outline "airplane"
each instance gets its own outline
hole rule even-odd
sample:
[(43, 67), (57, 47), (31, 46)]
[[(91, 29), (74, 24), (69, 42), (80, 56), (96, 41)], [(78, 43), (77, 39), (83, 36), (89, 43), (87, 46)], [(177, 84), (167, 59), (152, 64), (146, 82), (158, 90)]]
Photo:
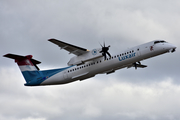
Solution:
[(99, 48), (90, 50), (90, 51), (84, 48), (80, 47), (55, 39), (51, 39), (47, 40), (59, 46), (60, 48), (65, 50), (69, 52), (69, 54), (74, 54), (75, 56), (71, 58), (69, 62), (67, 67), (63, 68), (47, 70), (40, 70), (37, 65), (38, 64), (42, 63), (32, 58), (34, 56), (30, 55), (24, 56), (12, 54), (7, 54), (3, 56), (9, 58), (16, 60), (15, 61), (18, 65), (24, 77), (26, 82), (24, 85), (27, 86), (37, 86), (54, 85), (70, 83), (76, 81), (80, 81), (93, 77), (98, 74), (105, 74), (103, 73), (109, 74), (114, 73), (116, 70), (124, 68), (129, 68), (134, 67), (135, 69), (140, 68), (144, 68), (148, 66), (141, 64), (141, 62), (140, 61), (160, 55), (169, 52), (175, 52), (176, 48), (174, 45), (167, 42), (163, 40), (156, 40), (137, 46), (114, 54), (110, 54), (108, 51), (110, 47), (110, 46), (106, 47), (105, 43)]

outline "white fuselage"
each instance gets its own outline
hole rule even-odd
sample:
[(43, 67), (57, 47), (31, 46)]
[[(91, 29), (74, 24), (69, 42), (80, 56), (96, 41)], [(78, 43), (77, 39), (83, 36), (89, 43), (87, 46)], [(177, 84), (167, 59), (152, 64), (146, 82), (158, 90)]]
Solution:
[(154, 41), (134, 47), (130, 49), (120, 52), (116, 54), (111, 54), (112, 58), (108, 58), (107, 60), (104, 60), (104, 57), (101, 57), (87, 62), (83, 64), (78, 66), (76, 65), (72, 66), (69, 68), (65, 70), (50, 77), (46, 80), (41, 83), (41, 85), (48, 85), (63, 84), (79, 80), (83, 80), (88, 78), (93, 77), (97, 74), (108, 73), (106, 74), (112, 73), (119, 69), (127, 67), (130, 65), (131, 65), (136, 62), (146, 59), (159, 55), (166, 53), (176, 48), (175, 46), (169, 43), (165, 42), (157, 42), (157, 43)]

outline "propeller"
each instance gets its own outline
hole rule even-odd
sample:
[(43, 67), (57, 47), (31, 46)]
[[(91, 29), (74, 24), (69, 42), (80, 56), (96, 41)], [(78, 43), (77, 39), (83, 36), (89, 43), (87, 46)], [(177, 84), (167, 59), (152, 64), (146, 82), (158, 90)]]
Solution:
[(103, 57), (104, 55), (104, 59), (105, 61), (107, 57), (106, 54), (108, 54), (108, 55), (111, 59), (111, 56), (109, 52), (108, 52), (110, 45), (107, 47), (106, 48), (105, 43), (104, 41), (104, 46), (103, 46), (100, 44), (102, 48), (103, 49), (99, 52), (102, 53)]

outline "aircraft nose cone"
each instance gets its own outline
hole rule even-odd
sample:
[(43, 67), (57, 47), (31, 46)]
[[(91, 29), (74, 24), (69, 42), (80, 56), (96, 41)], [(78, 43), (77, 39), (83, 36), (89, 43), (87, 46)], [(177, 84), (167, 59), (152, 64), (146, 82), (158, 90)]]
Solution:
[(169, 52), (173, 52), (171, 53), (175, 52), (175, 51), (177, 47), (176, 46), (171, 44), (170, 46), (169, 44)]

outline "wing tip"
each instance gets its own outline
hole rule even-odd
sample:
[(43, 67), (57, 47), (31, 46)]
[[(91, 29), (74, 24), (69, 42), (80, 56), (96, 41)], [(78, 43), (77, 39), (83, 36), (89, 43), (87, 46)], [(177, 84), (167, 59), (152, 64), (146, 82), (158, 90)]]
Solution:
[(58, 40), (54, 38), (51, 38), (47, 40), (51, 42), (52, 41), (58, 41)]
[(47, 40), (50, 41), (54, 40), (54, 38), (53, 38), (49, 39)]

